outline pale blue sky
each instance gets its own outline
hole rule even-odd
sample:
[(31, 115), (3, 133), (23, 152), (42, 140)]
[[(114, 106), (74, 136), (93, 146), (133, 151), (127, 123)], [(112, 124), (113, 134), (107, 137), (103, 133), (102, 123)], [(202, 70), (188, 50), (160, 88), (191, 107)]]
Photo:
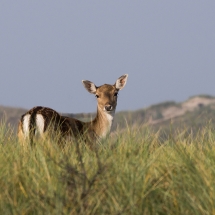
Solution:
[(168, 100), (182, 101), (193, 95), (202, 94), (215, 95), (215, 1), (174, 1), (170, 0), (158, 1), (153, 0), (147, 1), (129, 1), (125, 0), (117, 1), (76, 1), (66, 0), (62, 1), (50, 0), (43, 1), (39, 0), (35, 1), (5, 1), (0, 1), (0, 70), (1, 74), (0, 83), (0, 105), (28, 108), (38, 105), (47, 106), (62, 112), (74, 113), (83, 112), (92, 112), (96, 110), (96, 99), (84, 89), (81, 80), (86, 79), (92, 81), (98, 86), (105, 83), (114, 84), (117, 78), (125, 73), (129, 74), (127, 85), (120, 93), (117, 110), (134, 110)]

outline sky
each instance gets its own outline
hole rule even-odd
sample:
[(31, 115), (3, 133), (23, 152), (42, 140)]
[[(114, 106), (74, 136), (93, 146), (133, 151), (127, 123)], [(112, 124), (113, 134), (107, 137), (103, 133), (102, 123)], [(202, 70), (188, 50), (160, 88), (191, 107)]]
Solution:
[(160, 102), (171, 101), (181, 102), (192, 96), (203, 94), (215, 95), (215, 0), (175, 1), (170, 0), (158, 1), (131, 0), (85, 1), (66, 0), (62, 1), (51, 0), (41, 1), (43, 0), (32, 1), (26, 0), (12, 1), (2, 0), (0, 6), (0, 105), (25, 108), (29, 109), (37, 105), (50, 107), (62, 113), (96, 112), (96, 99), (94, 95), (88, 93), (82, 84), (81, 80), (89, 80), (99, 86), (105, 83), (114, 84), (118, 77), (124, 74), (129, 74), (126, 87), (119, 92), (117, 111), (128, 110), (137, 110)]

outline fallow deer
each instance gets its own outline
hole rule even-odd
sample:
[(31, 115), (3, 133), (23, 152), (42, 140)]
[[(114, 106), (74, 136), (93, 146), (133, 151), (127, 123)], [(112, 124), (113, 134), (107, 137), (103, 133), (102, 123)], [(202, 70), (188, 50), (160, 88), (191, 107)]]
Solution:
[(23, 115), (21, 117), (18, 128), (18, 137), (21, 143), (23, 144), (29, 141), (32, 145), (34, 138), (37, 134), (42, 137), (45, 135), (58, 134), (63, 140), (83, 138), (84, 141), (92, 147), (95, 143), (104, 138), (108, 135), (111, 129), (112, 124), (117, 104), (118, 91), (122, 89), (126, 84), (128, 75), (126, 74), (117, 79), (114, 85), (105, 84), (98, 87), (93, 83), (87, 80), (82, 80), (82, 82), (87, 91), (95, 95), (97, 99), (97, 110), (96, 117), (92, 120), (88, 122), (84, 122), (74, 118), (63, 116), (51, 108), (38, 106), (31, 109)]

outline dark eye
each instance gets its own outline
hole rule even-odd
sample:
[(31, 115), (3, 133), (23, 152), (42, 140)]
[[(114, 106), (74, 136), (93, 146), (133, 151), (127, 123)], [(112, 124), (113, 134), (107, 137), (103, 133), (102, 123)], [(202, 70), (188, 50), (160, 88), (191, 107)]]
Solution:
[(99, 95), (95, 95), (96, 98), (99, 98)]
[(114, 95), (114, 96), (118, 96), (118, 92), (117, 91)]

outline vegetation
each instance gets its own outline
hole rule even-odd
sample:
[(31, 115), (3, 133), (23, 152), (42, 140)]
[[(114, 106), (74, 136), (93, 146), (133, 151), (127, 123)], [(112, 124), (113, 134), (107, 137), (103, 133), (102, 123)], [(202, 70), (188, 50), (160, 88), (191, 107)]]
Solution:
[(196, 135), (186, 130), (178, 132), (171, 132), (165, 140), (160, 138), (163, 131), (154, 132), (147, 126), (141, 126), (128, 127), (123, 131), (118, 131), (98, 146), (98, 150), (93, 152), (82, 143), (67, 144), (64, 149), (60, 149), (55, 142), (48, 140), (37, 142), (34, 148), (20, 146), (13, 131), (6, 129), (4, 125), (0, 125), (0, 183), (1, 187), (0, 198), (0, 214), (100, 214), (148, 214), (214, 214), (215, 208), (215, 132), (209, 125), (199, 130)]

